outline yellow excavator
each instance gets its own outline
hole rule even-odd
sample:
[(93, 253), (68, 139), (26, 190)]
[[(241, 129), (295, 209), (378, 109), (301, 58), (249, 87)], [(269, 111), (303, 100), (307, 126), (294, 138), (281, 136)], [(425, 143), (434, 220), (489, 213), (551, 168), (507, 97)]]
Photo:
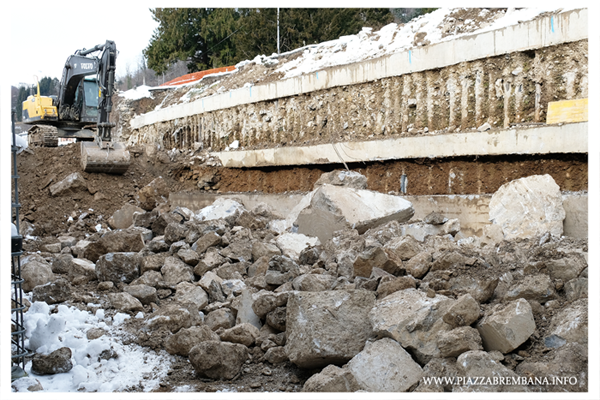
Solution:
[[(112, 97), (114, 86), (117, 50), (114, 41), (107, 41), (90, 49), (79, 49), (67, 59), (63, 71), (58, 96), (40, 96), (39, 83), (37, 93), (23, 102), (23, 123), (39, 126), (51, 126), (56, 128), (56, 137), (61, 138), (74, 138), (81, 143), (81, 162), (83, 171), (122, 174), (126, 172), (130, 164), (130, 153), (122, 143), (113, 142), (111, 132), (115, 124), (109, 121), (109, 115), (112, 109)], [(95, 52), (100, 52), (100, 56), (93, 56)]]

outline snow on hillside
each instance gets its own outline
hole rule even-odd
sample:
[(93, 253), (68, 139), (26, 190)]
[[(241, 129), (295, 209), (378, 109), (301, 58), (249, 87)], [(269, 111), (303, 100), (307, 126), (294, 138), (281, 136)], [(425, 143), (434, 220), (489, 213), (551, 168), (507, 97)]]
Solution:
[[(567, 11), (574, 8), (555, 8), (492, 9), (442, 8), (414, 19), (405, 24), (390, 24), (375, 32), (370, 28), (365, 27), (356, 35), (343, 36), (337, 39), (309, 46), (279, 55), (275, 54), (270, 56), (260, 55), (251, 60), (244, 61), (237, 64), (238, 70), (231, 73), (222, 74), (224, 80), (233, 75), (245, 73), (239, 71), (243, 66), (253, 64), (276, 67), (269, 72), (285, 79), (317, 71), (329, 67), (353, 63), (384, 56), (413, 48), (455, 39), (459, 37), (499, 29), (534, 19), (545, 13)], [(123, 97), (133, 100), (151, 96), (150, 88), (142, 87), (119, 94)], [(197, 96), (187, 93), (180, 98), (179, 102), (187, 102), (216, 92), (196, 89)], [(301, 51), (301, 55), (287, 62), (282, 61), (289, 55)], [(196, 87), (198, 82), (192, 82), (181, 86)], [(218, 83), (211, 84), (218, 87)]]

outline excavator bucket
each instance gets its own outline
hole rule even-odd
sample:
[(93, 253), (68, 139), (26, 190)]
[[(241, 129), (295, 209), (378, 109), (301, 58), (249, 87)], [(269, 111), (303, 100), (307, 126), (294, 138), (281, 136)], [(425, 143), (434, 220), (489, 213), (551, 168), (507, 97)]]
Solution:
[(124, 174), (127, 170), (130, 164), (130, 153), (122, 143), (111, 143), (110, 147), (102, 148), (95, 142), (89, 141), (83, 141), (81, 144), (81, 163), (84, 171), (87, 172), (97, 173)]

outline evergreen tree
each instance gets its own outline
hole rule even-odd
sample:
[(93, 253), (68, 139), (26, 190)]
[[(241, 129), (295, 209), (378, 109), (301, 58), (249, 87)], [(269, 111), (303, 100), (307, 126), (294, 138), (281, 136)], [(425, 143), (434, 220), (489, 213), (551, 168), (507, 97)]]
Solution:
[[(223, 66), (233, 65), (239, 62), (262, 54), (269, 55), (277, 51), (277, 8), (255, 9), (204, 8), (200, 9), (182, 8), (157, 8), (151, 10), (153, 17), (159, 24), (152, 37), (149, 45), (144, 51), (148, 66), (158, 74), (165, 72), (169, 66), (179, 60), (186, 61), (190, 72)], [(281, 8), (279, 18), (281, 51), (286, 52), (306, 45), (339, 38), (339, 36), (357, 34), (364, 26), (371, 27), (376, 30), (393, 21), (394, 17), (389, 9), (361, 8), (352, 9), (338, 8), (331, 9)]]
[(16, 101), (16, 113), (17, 121), (21, 122), (22, 120), (22, 103), (27, 100), (27, 96), (28, 97), (30, 93), (28, 88), (24, 86), (20, 86), (19, 89), (18, 95)]

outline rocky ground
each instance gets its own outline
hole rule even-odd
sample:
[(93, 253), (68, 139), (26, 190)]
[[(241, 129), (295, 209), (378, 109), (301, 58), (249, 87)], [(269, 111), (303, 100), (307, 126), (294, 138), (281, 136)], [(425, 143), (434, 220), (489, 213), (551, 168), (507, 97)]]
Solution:
[[(510, 228), (499, 223), (490, 226), (482, 238), (464, 237), (457, 222), (435, 213), (420, 221), (411, 221), (409, 212), (385, 222), (342, 226), (339, 230), (304, 236), (314, 218), (330, 218), (315, 202), (302, 211), (296, 226), (287, 224), (264, 203), (250, 210), (231, 200), (218, 200), (212, 207), (196, 212), (181, 208), (172, 209), (167, 200), (169, 191), (186, 189), (189, 184), (172, 178), (178, 155), (138, 151), (130, 171), (123, 176), (81, 173), (69, 180), (65, 177), (78, 171), (75, 145), (35, 150), (19, 154), (20, 194), (24, 207), (22, 228), (27, 236), (23, 265), (24, 289), (34, 301), (73, 306), (93, 313), (102, 307), (108, 315), (127, 314), (121, 340), (171, 354), (176, 360), (154, 391), (304, 391), (587, 391), (587, 241), (563, 237), (550, 225), (508, 240)], [(355, 174), (341, 175), (336, 172), (319, 181), (312, 197), (332, 206), (327, 210), (338, 224), (343, 207), (332, 193), (342, 191), (341, 199), (361, 193), (368, 180)], [(460, 382), (426, 382), (424, 378), (439, 377), (504, 377), (506, 381), (473, 386)], [(70, 370), (60, 362), (71, 353), (37, 356), (37, 366), (56, 374)], [(213, 161), (199, 154), (197, 162), (207, 166)], [(87, 332), (90, 341), (108, 332)], [(536, 382), (529, 379), (546, 378), (550, 383)], [(566, 384), (554, 378), (572, 378)]]

